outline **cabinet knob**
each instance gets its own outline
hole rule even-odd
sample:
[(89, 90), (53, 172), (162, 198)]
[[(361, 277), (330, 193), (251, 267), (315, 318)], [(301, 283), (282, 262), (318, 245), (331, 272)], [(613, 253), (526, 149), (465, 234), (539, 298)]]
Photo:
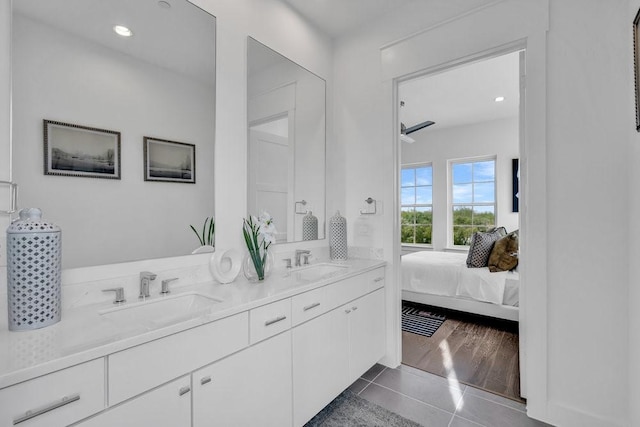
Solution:
[(350, 309), (345, 309), (345, 313), (349, 314), (351, 311)]
[(355, 311), (359, 308), (357, 306), (353, 306), (352, 309), (352, 311)]

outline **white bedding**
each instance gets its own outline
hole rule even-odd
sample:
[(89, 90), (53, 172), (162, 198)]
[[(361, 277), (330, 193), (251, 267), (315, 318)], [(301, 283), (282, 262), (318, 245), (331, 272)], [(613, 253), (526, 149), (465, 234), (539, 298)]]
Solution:
[(467, 268), (466, 263), (467, 254), (462, 253), (427, 251), (422, 251), (402, 256), (402, 289), (422, 293), (444, 296), (467, 298), (495, 304), (518, 305), (518, 272), (500, 272), (492, 273), (486, 268)]

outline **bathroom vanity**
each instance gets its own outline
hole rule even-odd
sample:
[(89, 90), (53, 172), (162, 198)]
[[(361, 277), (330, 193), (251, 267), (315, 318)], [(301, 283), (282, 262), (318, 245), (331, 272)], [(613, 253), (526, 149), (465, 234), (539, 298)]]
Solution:
[[(0, 425), (41, 426), (245, 426), (302, 426), (385, 354), (384, 261), (350, 260), (344, 265), (323, 264), (295, 270), (277, 271), (263, 283), (253, 284), (240, 280), (227, 286), (215, 283), (177, 284), (169, 296), (160, 296), (152, 285), (152, 299), (139, 303), (135, 295), (127, 295), (130, 302), (117, 306), (108, 301), (68, 308), (59, 324), (35, 332), (0, 332), (0, 346), (7, 348), (0, 363)], [(171, 319), (169, 311), (190, 310), (180, 305), (188, 304), (195, 314)], [(20, 349), (40, 353), (33, 364)], [(62, 350), (60, 342), (73, 342)], [(85, 338), (72, 341), (69, 334)]]

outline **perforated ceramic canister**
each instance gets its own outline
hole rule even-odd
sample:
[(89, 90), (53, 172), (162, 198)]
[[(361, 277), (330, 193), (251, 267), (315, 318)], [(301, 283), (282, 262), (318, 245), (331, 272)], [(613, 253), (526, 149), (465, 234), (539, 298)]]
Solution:
[(338, 210), (335, 215), (330, 218), (330, 256), (331, 260), (347, 260), (347, 227), (346, 218), (342, 217)]
[(20, 211), (18, 220), (12, 223), (7, 230), (7, 268), (8, 290), (8, 326), (11, 331), (31, 330), (49, 326), (61, 320), (61, 258), (62, 254), (61, 229), (57, 226), (43, 220), (41, 210), (36, 208), (27, 208)]
[(317, 217), (313, 215), (310, 210), (303, 218), (303, 240), (307, 241), (310, 240), (318, 240), (318, 221)]

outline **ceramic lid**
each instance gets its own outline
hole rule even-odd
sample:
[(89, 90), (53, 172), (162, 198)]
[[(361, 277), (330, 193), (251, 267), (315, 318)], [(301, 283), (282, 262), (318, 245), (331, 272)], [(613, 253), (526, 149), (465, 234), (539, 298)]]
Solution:
[(11, 234), (24, 233), (39, 233), (37, 232), (46, 233), (59, 232), (62, 230), (58, 226), (42, 219), (42, 211), (38, 208), (26, 208), (19, 211), (19, 218), (10, 225), (7, 230), (7, 233)]

